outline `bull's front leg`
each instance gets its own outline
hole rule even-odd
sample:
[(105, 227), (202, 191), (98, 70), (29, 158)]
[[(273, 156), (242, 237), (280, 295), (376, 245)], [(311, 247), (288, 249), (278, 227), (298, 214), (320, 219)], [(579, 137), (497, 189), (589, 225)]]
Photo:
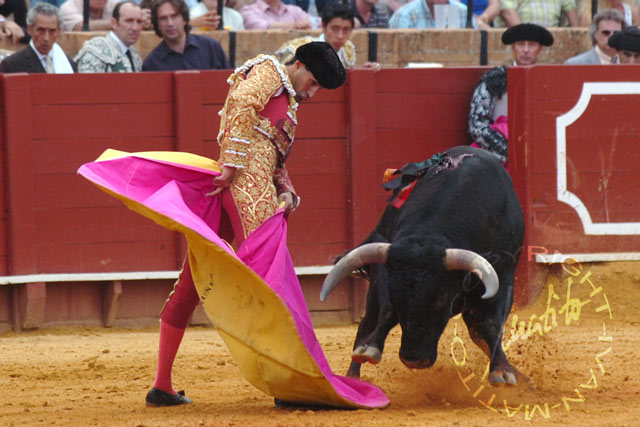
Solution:
[(479, 347), (486, 353), (490, 360), (490, 369), (489, 382), (493, 385), (507, 384), (515, 385), (519, 382), (522, 384), (530, 384), (529, 378), (511, 365), (508, 360), (502, 346), (502, 339), (505, 320), (504, 309), (497, 308), (495, 303), (489, 303), (483, 307), (473, 307), (463, 312), (463, 318), (468, 328), (471, 337), (475, 344)]
[(389, 332), (398, 322), (390, 301), (387, 276), (385, 268), (381, 266), (372, 266), (371, 283), (367, 298), (365, 316), (359, 326), (352, 354), (352, 360), (347, 373), (347, 377), (360, 378), (361, 363), (369, 363), (376, 364), (380, 362), (386, 338)]
[[(376, 364), (381, 361), (384, 344), (390, 330), (398, 323), (397, 318), (391, 307), (388, 305), (378, 311), (378, 316), (374, 319), (375, 323), (371, 331), (371, 324), (366, 324), (368, 319), (363, 319), (360, 325), (354, 348), (352, 355), (352, 359), (347, 374), (348, 377), (359, 378), (362, 363), (369, 363)], [(368, 326), (368, 328), (363, 328), (363, 325)], [(368, 329), (369, 333), (365, 333)]]

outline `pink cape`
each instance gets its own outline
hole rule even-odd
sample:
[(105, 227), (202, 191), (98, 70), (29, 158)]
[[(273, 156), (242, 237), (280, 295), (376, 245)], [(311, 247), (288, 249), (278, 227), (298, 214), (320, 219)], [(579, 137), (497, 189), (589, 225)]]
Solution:
[[(504, 137), (508, 139), (508, 120), (507, 116), (502, 115), (497, 118), (489, 127), (501, 133)], [(476, 148), (483, 148), (475, 141), (469, 145)], [(508, 172), (508, 160), (503, 163), (505, 168)]]
[[(194, 280), (208, 314), (231, 349), (245, 377), (256, 386), (267, 393), (288, 401), (343, 407), (376, 408), (388, 405), (389, 399), (380, 389), (366, 382), (333, 374), (314, 332), (309, 312), (286, 243), (287, 223), (281, 208), (244, 241), (236, 255), (217, 234), (222, 206), (218, 198), (204, 196), (213, 189), (211, 177), (218, 174), (213, 168), (196, 167), (189, 154), (181, 153), (141, 153), (134, 155), (109, 150), (97, 161), (83, 165), (77, 172), (109, 193), (122, 200), (132, 209), (150, 218), (165, 227), (185, 233), (189, 242), (192, 265)], [(268, 307), (242, 331), (236, 332), (238, 320), (256, 315), (248, 308), (244, 313), (228, 309), (234, 305), (233, 297), (226, 301), (219, 301), (225, 294), (219, 282), (202, 283), (201, 277), (215, 277), (220, 281), (225, 282), (224, 274), (218, 274), (220, 270), (230, 270), (228, 282), (239, 290), (237, 298), (259, 298), (265, 290)], [(312, 359), (322, 375), (300, 373), (314, 370), (298, 360), (308, 356), (299, 353), (295, 358), (274, 349), (294, 347), (298, 340)], [(275, 327), (269, 322), (294, 323), (297, 336), (281, 336), (283, 328)], [(235, 261), (245, 269), (236, 274), (235, 267), (224, 268)], [(274, 293), (283, 304), (269, 300), (269, 293)], [(200, 251), (192, 249), (201, 246), (200, 239), (208, 246)], [(281, 373), (283, 364), (291, 373)], [(207, 311), (207, 301), (215, 308)], [(246, 272), (246, 265), (254, 272)], [(240, 349), (237, 357), (233, 349)], [(212, 289), (219, 294), (208, 294)], [(174, 162), (172, 154), (179, 156)], [(197, 160), (209, 160), (193, 156)]]

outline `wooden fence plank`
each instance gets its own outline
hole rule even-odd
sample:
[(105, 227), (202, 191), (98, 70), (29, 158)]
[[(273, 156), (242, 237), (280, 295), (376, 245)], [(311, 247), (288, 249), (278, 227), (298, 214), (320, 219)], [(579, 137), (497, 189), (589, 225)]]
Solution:
[(34, 192), (32, 138), (32, 124), (33, 120), (30, 94), (29, 77), (25, 74), (17, 75), (3, 75), (3, 81), (4, 91), (3, 104), (12, 108), (5, 108), (5, 134), (6, 168), (7, 184), (5, 188), (7, 193), (6, 197), (8, 204), (8, 221), (10, 248), (10, 257), (9, 274), (28, 274), (37, 272), (37, 255), (35, 249), (37, 238), (35, 231)]

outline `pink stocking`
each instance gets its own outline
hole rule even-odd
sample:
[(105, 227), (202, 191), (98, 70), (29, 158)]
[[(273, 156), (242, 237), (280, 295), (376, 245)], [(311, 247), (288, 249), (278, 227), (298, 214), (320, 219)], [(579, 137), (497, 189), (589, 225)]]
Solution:
[(171, 376), (172, 368), (176, 355), (184, 334), (186, 328), (178, 328), (170, 325), (164, 321), (160, 322), (160, 335), (158, 357), (158, 363), (154, 387), (172, 394), (177, 394), (172, 387), (172, 380)]

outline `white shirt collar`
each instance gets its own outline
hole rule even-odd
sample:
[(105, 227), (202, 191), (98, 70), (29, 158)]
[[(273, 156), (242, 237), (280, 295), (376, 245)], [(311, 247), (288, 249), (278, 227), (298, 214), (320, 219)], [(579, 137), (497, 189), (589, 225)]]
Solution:
[(129, 47), (124, 44), (117, 36), (113, 31), (110, 31), (109, 34), (116, 42), (120, 48), (123, 54), (125, 54), (128, 49), (129, 51)]
[[(36, 54), (40, 60), (44, 63), (46, 63), (46, 60), (47, 54), (43, 54), (39, 51), (38, 51), (33, 42), (33, 38), (29, 43), (30, 46)], [(51, 53), (50, 51), (49, 54)]]
[(613, 58), (608, 55), (603, 51), (596, 45), (595, 47), (595, 51), (599, 59), (601, 64), (605, 65), (612, 64), (613, 62)]
[(51, 50), (48, 54), (43, 54), (39, 51), (37, 49), (34, 44), (32, 38), (29, 43), (30, 46), (36, 54), (40, 61), (44, 69), (46, 70), (47, 66), (47, 56), (51, 54), (52, 61), (53, 63), (53, 59), (52, 52)]

